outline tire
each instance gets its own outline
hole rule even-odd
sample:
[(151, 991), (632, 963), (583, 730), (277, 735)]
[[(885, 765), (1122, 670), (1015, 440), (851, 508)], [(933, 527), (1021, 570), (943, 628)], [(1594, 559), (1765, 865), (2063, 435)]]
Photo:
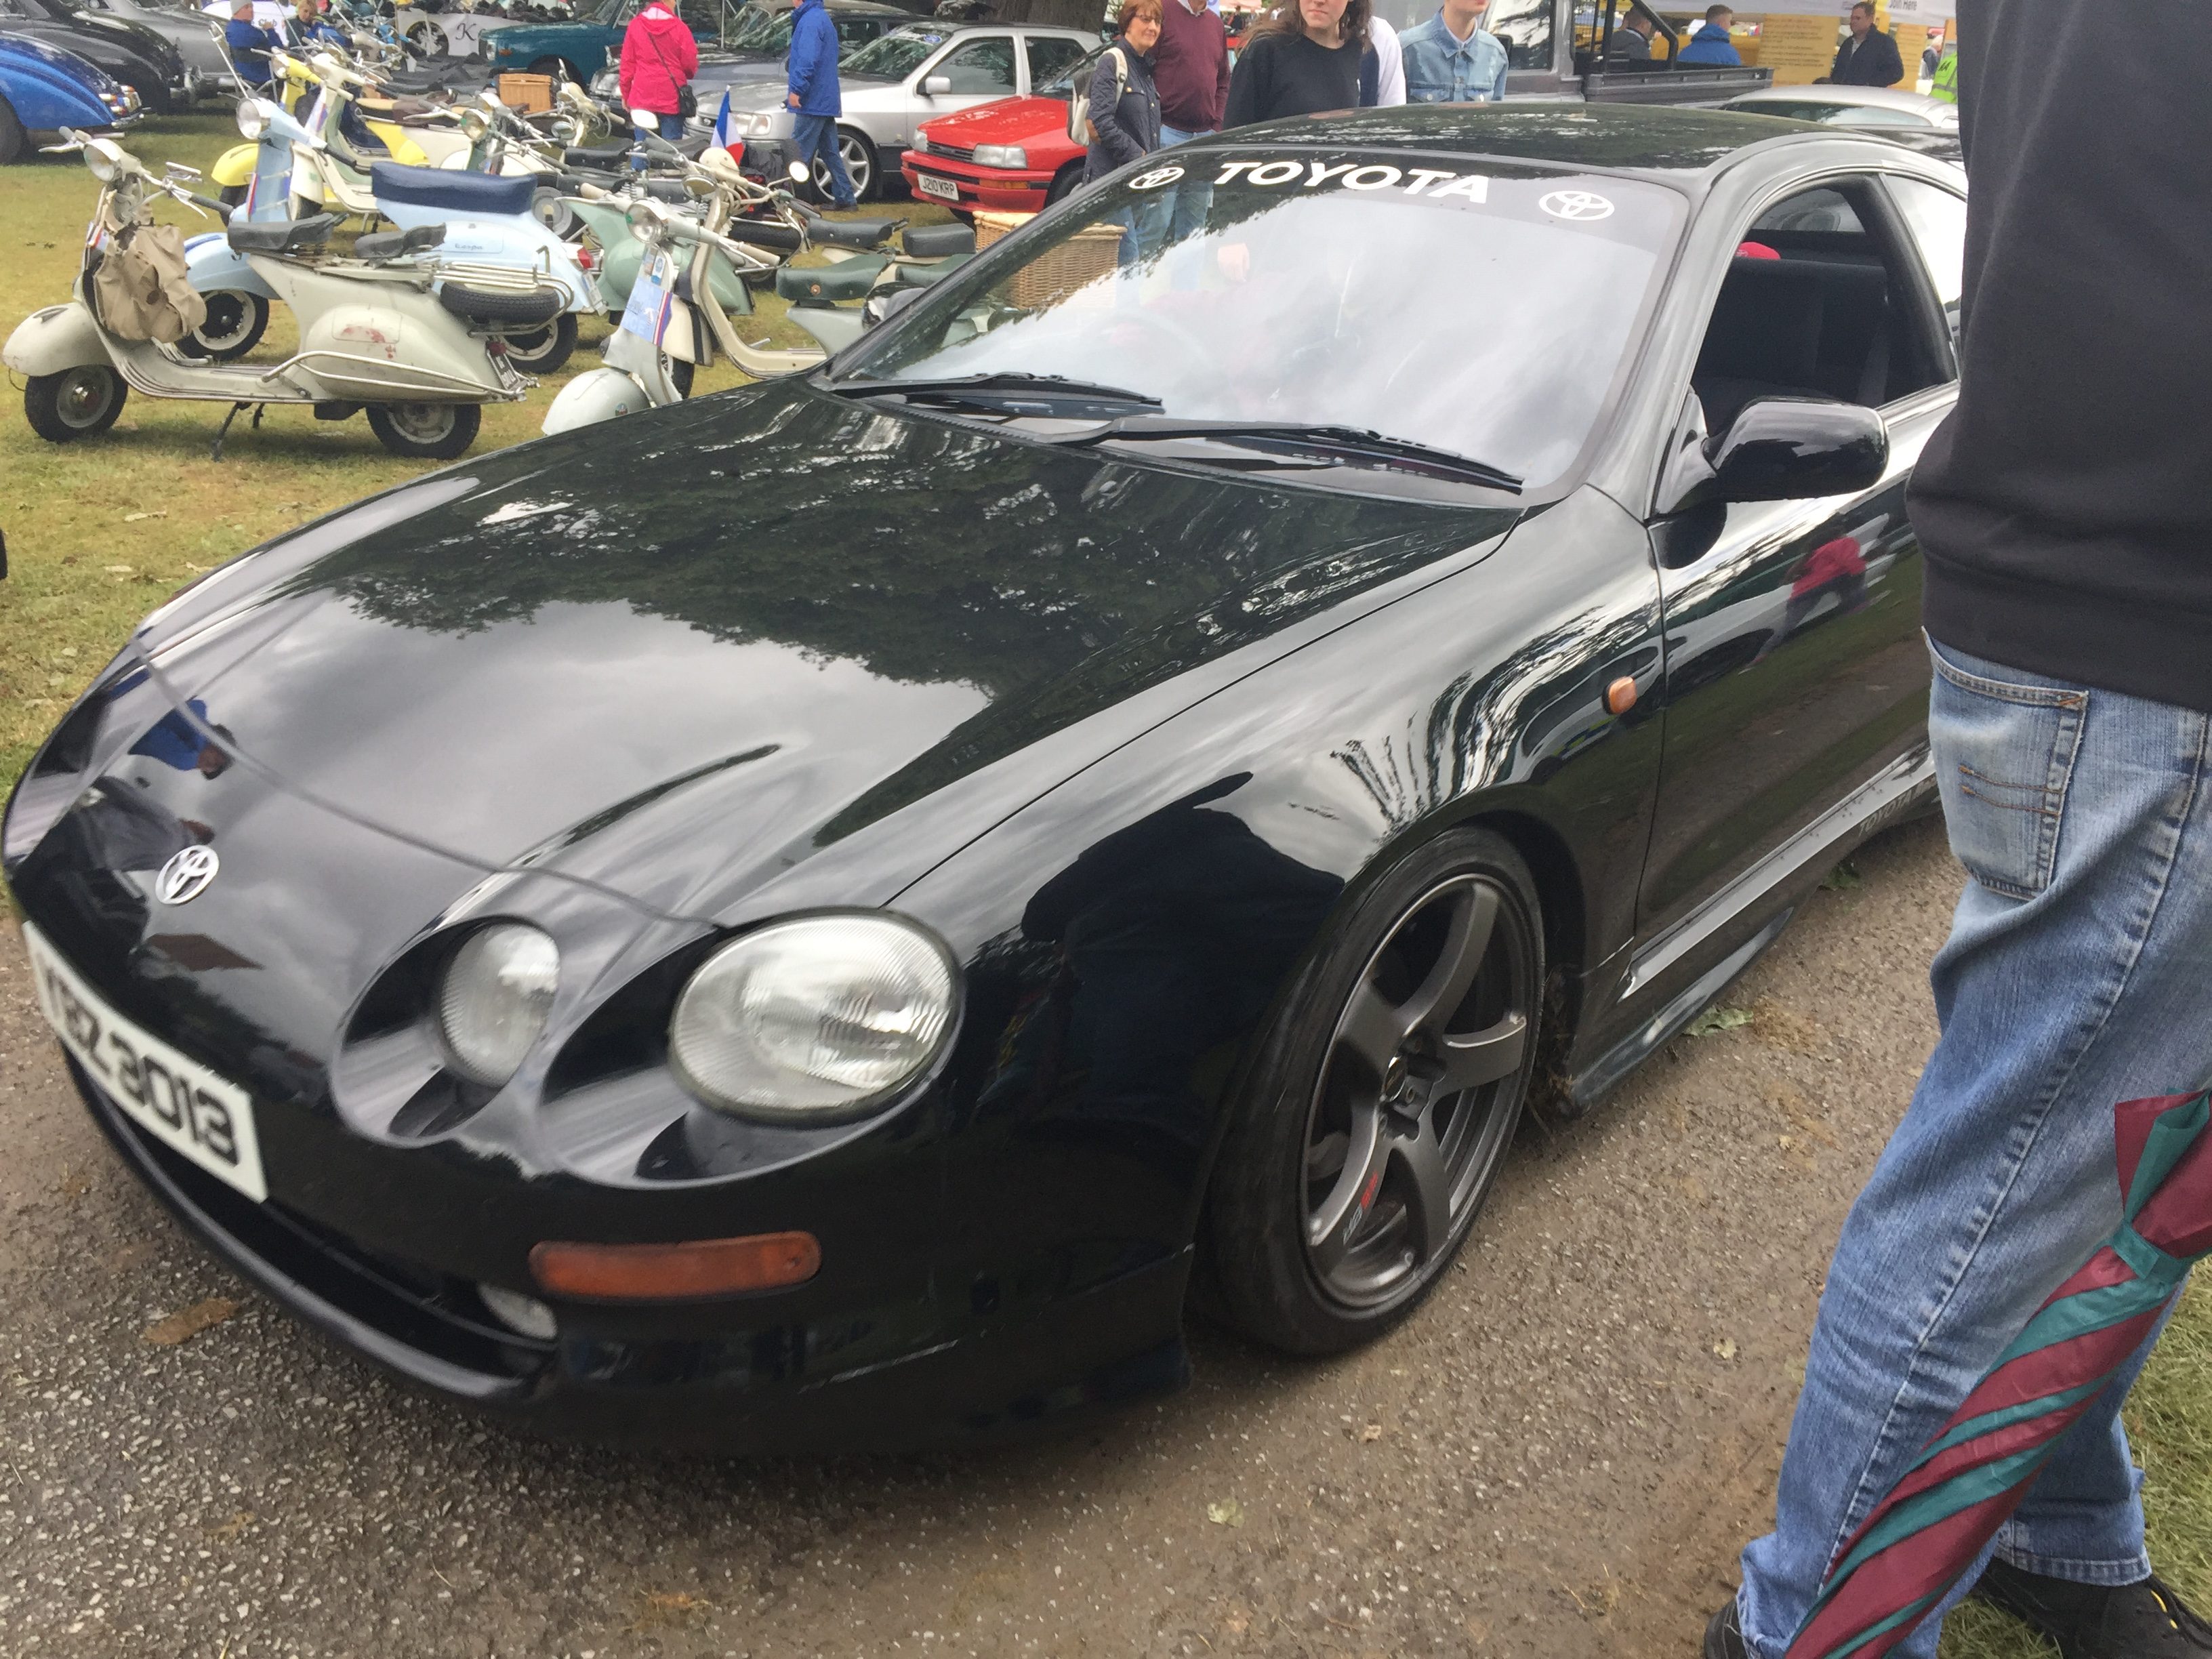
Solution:
[(103, 365), (81, 367), (27, 379), (23, 393), (26, 416), (35, 434), (48, 441), (59, 444), (103, 433), (113, 425), (128, 398), (128, 386), (113, 368)]
[(416, 404), (392, 405), (373, 404), (367, 409), (367, 419), (374, 434), (390, 453), (410, 459), (450, 460), (465, 453), (477, 437), (481, 423), (481, 407), (467, 404)]
[[(875, 199), (881, 184), (880, 171), (873, 145), (862, 133), (841, 125), (836, 130), (837, 142), (857, 203)], [(817, 159), (813, 164), (813, 184), (825, 203), (832, 198), (830, 176), (826, 166)]]
[(15, 162), (23, 153), (27, 138), (24, 129), (10, 106), (4, 99), (0, 99), (0, 166)]
[(1257, 1340), (1299, 1355), (1337, 1353), (1376, 1338), (1404, 1318), (1440, 1279), (1469, 1232), (1503, 1165), (1528, 1092), (1539, 1045), (1544, 968), (1540, 902), (1527, 864), (1506, 840), (1484, 830), (1452, 831), (1417, 849), (1372, 884), (1311, 961), (1264, 1038), (1260, 1060), (1237, 1098), (1212, 1179), (1201, 1237), (1214, 1304), (1233, 1325)]
[(245, 204), (248, 194), (249, 186), (244, 184), (222, 185), (218, 194), (218, 199), (226, 207), (234, 209)]
[(587, 82), (575, 65), (560, 58), (549, 56), (534, 61), (528, 66), (527, 73), (544, 76), (557, 81), (564, 77), (580, 85), (588, 85)]
[(264, 335), (270, 318), (270, 302), (260, 295), (235, 291), (221, 290), (204, 295), (209, 310), (204, 325), (176, 342), (179, 351), (185, 356), (222, 362), (231, 362), (247, 354)]
[(1055, 175), (1048, 189), (1046, 199), (1046, 206), (1058, 203), (1073, 192), (1082, 182), (1084, 166), (1080, 161), (1064, 166)]
[(580, 228), (577, 215), (562, 200), (562, 191), (553, 185), (540, 185), (534, 189), (531, 210), (532, 216), (558, 238), (565, 241), (574, 241)]
[(425, 21), (416, 26), (406, 36), (408, 43), (420, 57), (428, 60), (441, 58), (447, 55), (447, 46), (442, 33), (431, 23)]
[(549, 325), (527, 333), (509, 334), (504, 337), (507, 362), (520, 373), (535, 375), (550, 374), (565, 365), (577, 344), (578, 325), (574, 313), (563, 313)]
[(664, 356), (664, 366), (668, 378), (681, 397), (687, 399), (690, 397), (696, 366), (688, 361)]

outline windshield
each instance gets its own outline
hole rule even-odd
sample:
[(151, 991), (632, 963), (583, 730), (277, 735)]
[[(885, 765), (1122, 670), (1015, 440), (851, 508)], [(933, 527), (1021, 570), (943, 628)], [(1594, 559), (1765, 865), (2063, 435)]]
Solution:
[(726, 44), (732, 49), (780, 52), (788, 48), (794, 14), (789, 10), (772, 12), (756, 3), (744, 6)]
[(843, 62), (842, 73), (897, 80), (908, 75), (948, 38), (946, 30), (903, 27), (878, 37)]
[(1364, 429), (1481, 462), (1540, 488), (1572, 467), (1630, 359), (1685, 212), (1679, 195), (1654, 185), (1444, 158), (1251, 149), (1159, 161), (1069, 204), (1043, 234), (984, 257), (838, 368), (840, 379), (941, 380), (979, 374), (1054, 376), (1157, 398), (1162, 415), (1188, 420), (1302, 423)]

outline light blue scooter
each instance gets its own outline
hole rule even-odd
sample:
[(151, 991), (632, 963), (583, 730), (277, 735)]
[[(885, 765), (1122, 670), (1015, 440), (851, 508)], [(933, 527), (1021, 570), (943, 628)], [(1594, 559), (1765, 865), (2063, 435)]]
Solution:
[[(574, 349), (579, 313), (605, 314), (602, 297), (574, 246), (562, 241), (531, 212), (536, 181), (529, 175), (502, 176), (376, 161), (368, 168), (374, 213), (403, 230), (442, 225), (437, 291), (442, 302), (483, 332), (499, 337), (510, 365), (524, 374), (546, 374), (563, 364)], [(179, 344), (188, 354), (228, 362), (250, 350), (265, 329), (274, 293), (219, 232), (185, 243), (189, 280), (209, 301), (208, 321)], [(240, 131), (257, 143), (256, 169), (245, 201), (233, 213), (233, 222), (280, 222), (294, 216), (293, 179), (300, 152), (326, 154), (328, 139), (267, 100), (252, 99), (239, 106)], [(465, 281), (471, 264), (500, 273), (498, 283), (476, 288)], [(518, 294), (511, 286), (517, 270), (536, 277), (535, 291)], [(327, 91), (309, 115), (321, 125)]]

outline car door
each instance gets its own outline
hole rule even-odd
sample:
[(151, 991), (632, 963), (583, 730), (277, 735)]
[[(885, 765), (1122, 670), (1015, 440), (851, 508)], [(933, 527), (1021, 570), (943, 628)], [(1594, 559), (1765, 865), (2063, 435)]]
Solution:
[(1639, 908), (1640, 949), (1631, 986), (1648, 983), (1895, 796), (1923, 759), (1928, 663), (1919, 634), (1921, 555), (1905, 505), (1911, 465), (1954, 398), (1955, 358), (1924, 261), (1892, 200), (1871, 176), (1782, 193), (1753, 216), (1717, 294), (1683, 414), (1687, 434), (1723, 431), (1747, 402), (1765, 396), (1819, 397), (1881, 407), (1889, 432), (1890, 462), (1876, 486), (1845, 497), (1704, 506), (1651, 525), (1665, 615), (1663, 769)]
[[(917, 124), (957, 110), (1015, 94), (1019, 88), (1017, 42), (1012, 31), (963, 31), (918, 70), (909, 85), (915, 94), (900, 112), (901, 131), (894, 137), (899, 149), (912, 145)], [(945, 88), (933, 93), (927, 89), (941, 80)]]

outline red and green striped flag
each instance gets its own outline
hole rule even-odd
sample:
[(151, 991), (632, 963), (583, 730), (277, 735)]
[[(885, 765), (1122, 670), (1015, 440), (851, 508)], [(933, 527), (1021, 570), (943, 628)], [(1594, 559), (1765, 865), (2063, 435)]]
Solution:
[(2117, 1108), (2117, 1138), (2124, 1220), (2091, 1258), (2045, 1303), (1845, 1547), (1789, 1650), (1785, 1659), (1880, 1659), (1941, 1602), (2022, 1499), (2056, 1445), (2150, 1334), (2192, 1262), (2212, 1249), (2212, 1093), (2129, 1101)]

